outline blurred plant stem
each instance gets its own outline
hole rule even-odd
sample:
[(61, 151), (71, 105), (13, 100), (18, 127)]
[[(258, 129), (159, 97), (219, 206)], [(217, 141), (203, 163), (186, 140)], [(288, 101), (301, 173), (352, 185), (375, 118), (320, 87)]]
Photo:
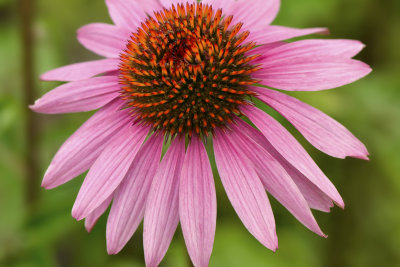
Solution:
[(25, 160), (26, 182), (26, 191), (25, 200), (27, 205), (28, 213), (32, 213), (33, 212), (38, 201), (39, 192), (38, 177), (37, 151), (38, 147), (38, 120), (36, 115), (27, 107), (34, 102), (36, 94), (35, 95), (34, 46), (34, 35), (33, 24), (35, 5), (36, 0), (19, 0), (18, 6), (20, 18), (22, 46), (21, 47), (21, 61), (23, 85), (23, 102), (25, 114), (25, 128), (26, 156)]

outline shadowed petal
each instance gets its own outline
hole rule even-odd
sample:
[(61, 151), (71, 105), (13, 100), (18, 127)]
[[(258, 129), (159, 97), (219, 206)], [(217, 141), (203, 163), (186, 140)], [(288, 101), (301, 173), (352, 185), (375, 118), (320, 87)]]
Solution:
[(163, 136), (159, 135), (154, 135), (145, 142), (133, 161), (132, 165), (126, 176), (115, 192), (113, 204), (108, 217), (107, 228), (107, 249), (109, 254), (116, 254), (122, 249), (133, 235), (144, 216), (145, 205), (153, 178), (157, 170), (160, 161)]
[(298, 129), (311, 144), (320, 150), (334, 157), (343, 158), (347, 157), (347, 156), (364, 159), (368, 159), (368, 152), (365, 146), (349, 131), (343, 126), (322, 112), (290, 96), (271, 90), (263, 88), (252, 88), (259, 94), (258, 98), (260, 99), (283, 115), (287, 119)]
[(98, 220), (101, 216), (106, 210), (109, 206), (113, 198), (113, 195), (111, 195), (97, 208), (85, 218), (85, 227), (88, 232), (90, 232)]
[(227, 133), (218, 132), (213, 139), (214, 145), (215, 158), (220, 177), (228, 197), (240, 219), (253, 236), (266, 247), (274, 251), (278, 248), (278, 242), (275, 230), (275, 223), (272, 211), (267, 195), (261, 182), (253, 167), (252, 163), (238, 153), (226, 139)]
[(241, 132), (241, 128), (235, 125), (232, 129), (232, 134), (226, 136), (230, 143), (234, 145), (239, 154), (244, 155), (253, 163), (256, 171), (268, 192), (276, 198), (283, 205), (301, 222), (308, 228), (319, 235), (326, 237), (322, 232), (313, 216), (307, 203), (302, 194), (287, 172), (275, 158), (273, 157), (264, 149), (254, 141)]
[(292, 135), (281, 125), (277, 121), (267, 114), (259, 109), (251, 106), (243, 106), (242, 110), (247, 117), (251, 120), (273, 146), (286, 160), (300, 171), (306, 177), (311, 181), (335, 202), (340, 208), (345, 206), (341, 197), (334, 186), (330, 181), (315, 163), (304, 149)]
[(216, 198), (215, 187), (211, 168), (207, 153), (202, 142), (197, 138), (193, 138), (189, 144), (182, 170), (179, 192), (179, 210), (181, 225), (187, 248), (190, 256), (195, 266), (202, 267), (207, 267), (212, 251), (214, 240), (216, 221)]
[(185, 144), (184, 139), (176, 138), (171, 144), (159, 167), (153, 181), (146, 205), (144, 220), (144, 230), (143, 237), (146, 266), (153, 267), (158, 266), (165, 254), (168, 248), (179, 221), (179, 189), (180, 177), (185, 154)]
[(118, 83), (118, 77), (109, 76), (105, 77), (97, 77), (81, 81), (66, 83), (50, 91), (40, 98), (41, 99), (36, 100), (34, 105), (29, 107), (36, 112), (42, 113), (53, 114), (80, 112), (88, 111), (100, 108), (114, 99), (119, 96), (120, 87)]
[(65, 183), (86, 171), (94, 162), (109, 142), (114, 136), (124, 125), (128, 124), (131, 118), (128, 113), (120, 110), (124, 103), (119, 100), (115, 100), (101, 109), (96, 113), (87, 121), (63, 144), (54, 157), (44, 176), (42, 186), (48, 189), (53, 188)]
[(47, 72), (41, 76), (41, 80), (46, 81), (75, 81), (84, 80), (100, 74), (112, 71), (118, 70), (119, 59), (102, 59), (100, 60), (90, 61), (86, 62), (78, 63), (65, 66)]
[(126, 42), (130, 35), (130, 32), (116, 27), (117, 26), (101, 23), (94, 23), (83, 26), (79, 29), (77, 33), (77, 37), (80, 43), (89, 50), (102, 56), (113, 58), (119, 58), (119, 55), (126, 45)]
[(258, 144), (266, 150), (272, 156), (277, 160), (286, 171), (292, 179), (296, 184), (299, 189), (307, 202), (310, 208), (316, 209), (321, 211), (328, 212), (333, 205), (332, 200), (316, 186), (298, 170), (289, 163), (269, 142), (263, 135), (263, 134), (256, 129), (241, 120), (237, 120), (236, 122), (241, 131)]
[(127, 125), (123, 127), (116, 138), (110, 142), (91, 167), (84, 181), (74, 204), (72, 211), (72, 216), (78, 220), (80, 220), (88, 215), (112, 194), (125, 176), (132, 162), (145, 138), (149, 131), (147, 128), (140, 126), (127, 124)]

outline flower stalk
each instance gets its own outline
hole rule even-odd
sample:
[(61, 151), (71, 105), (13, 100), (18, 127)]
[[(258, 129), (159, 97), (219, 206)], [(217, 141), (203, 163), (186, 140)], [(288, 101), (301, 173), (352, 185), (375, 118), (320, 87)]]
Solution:
[(38, 146), (38, 118), (33, 112), (29, 110), (28, 105), (34, 102), (36, 95), (35, 91), (34, 50), (34, 38), (33, 21), (35, 9), (35, 0), (19, 0), (19, 10), (21, 37), (22, 41), (21, 54), (21, 67), (23, 87), (23, 101), (25, 120), (25, 138), (26, 142), (25, 161), (26, 185), (26, 204), (29, 213), (33, 212), (38, 199), (38, 189), (39, 177), (36, 151)]

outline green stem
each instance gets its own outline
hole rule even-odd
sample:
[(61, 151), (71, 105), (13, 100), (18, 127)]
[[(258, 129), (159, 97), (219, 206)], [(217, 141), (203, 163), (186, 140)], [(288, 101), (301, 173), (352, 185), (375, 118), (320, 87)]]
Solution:
[(39, 187), (37, 156), (38, 140), (38, 123), (37, 118), (33, 112), (29, 110), (28, 106), (34, 102), (35, 98), (35, 88), (34, 55), (34, 46), (33, 21), (35, 4), (35, 0), (19, 0), (19, 12), (21, 27), (21, 39), (22, 43), (21, 60), (22, 68), (23, 90), (23, 102), (25, 114), (25, 130), (26, 152), (25, 165), (26, 163), (26, 201), (28, 210), (31, 214), (35, 208), (38, 199)]

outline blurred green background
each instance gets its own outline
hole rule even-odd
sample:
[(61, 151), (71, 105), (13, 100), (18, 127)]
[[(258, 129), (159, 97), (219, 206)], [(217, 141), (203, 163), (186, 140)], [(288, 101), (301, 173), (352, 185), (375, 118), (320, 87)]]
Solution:
[[(357, 57), (373, 66), (374, 72), (366, 78), (354, 84), (330, 91), (294, 94), (299, 98), (319, 108), (344, 124), (367, 145), (371, 155), (369, 162), (353, 159), (340, 160), (328, 157), (310, 146), (290, 125), (281, 120), (299, 139), (342, 194), (347, 204), (345, 210), (334, 208), (330, 214), (314, 212), (322, 228), (330, 238), (324, 239), (313, 234), (300, 224), (279, 204), (273, 200), (280, 249), (274, 254), (256, 241), (241, 224), (228, 201), (220, 182), (216, 179), (218, 195), (218, 218), (215, 244), (210, 266), (251, 267), (266, 266), (327, 267), (368, 266), (391, 267), (400, 266), (400, 31), (400, 0), (283, 0), (280, 14), (274, 24), (296, 27), (312, 27), (325, 26), (330, 28), (332, 38), (361, 39), (368, 47)], [(98, 58), (78, 44), (74, 35), (77, 28), (90, 22), (110, 22), (103, 0), (70, 0), (66, 1), (38, 0), (0, 0), (0, 251), (0, 266), (42, 267), (51, 266), (144, 266), (141, 229), (135, 235), (122, 252), (115, 256), (107, 256), (105, 238), (106, 216), (103, 216), (90, 234), (86, 233), (82, 222), (76, 222), (69, 214), (83, 177), (77, 179), (57, 189), (46, 191), (40, 187), (40, 179), (58, 148), (91, 114), (75, 114), (50, 116), (32, 114), (25, 105), (34, 98), (45, 93), (58, 84), (39, 82), (39, 74), (62, 65)], [(190, 266), (180, 228), (178, 229), (171, 246), (161, 266)], [(28, 37), (28, 28), (32, 29), (32, 43)], [(28, 62), (31, 54), (34, 61)]]

